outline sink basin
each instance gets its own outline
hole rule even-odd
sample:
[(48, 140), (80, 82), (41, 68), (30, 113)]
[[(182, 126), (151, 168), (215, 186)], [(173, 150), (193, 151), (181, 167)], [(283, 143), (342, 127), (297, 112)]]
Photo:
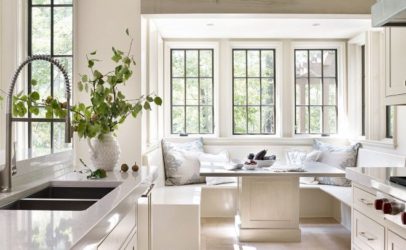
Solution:
[(64, 199), (66, 200), (32, 199), (22, 199), (17, 201), (16, 201), (0, 208), (2, 210), (44, 210), (67, 211), (80, 211), (85, 210), (98, 201), (96, 200), (72, 200)]
[(73, 187), (58, 187), (50, 186), (31, 195), (26, 198), (35, 198), (58, 199), (101, 199), (115, 188), (107, 188)]

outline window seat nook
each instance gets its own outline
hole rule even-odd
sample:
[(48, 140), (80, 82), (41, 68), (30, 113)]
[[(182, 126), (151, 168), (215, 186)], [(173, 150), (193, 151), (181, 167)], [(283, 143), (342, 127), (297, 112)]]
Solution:
[[(226, 217), (234, 217), (237, 211), (238, 197), (237, 183), (230, 183), (211, 186), (204, 184), (199, 184), (179, 186), (165, 186), (163, 158), (161, 147), (157, 147), (143, 156), (143, 164), (149, 166), (158, 166), (161, 172), (152, 194), (153, 234), (157, 242), (153, 249), (199, 249), (200, 241), (200, 228), (201, 218)], [(316, 184), (300, 184), (300, 218), (333, 218), (349, 230), (351, 225), (352, 187), (335, 186)], [(405, 159), (398, 156), (365, 149), (359, 149), (357, 166), (376, 166), (384, 164), (381, 160), (373, 160), (385, 158), (384, 162), (393, 166), (405, 166)], [(218, 152), (225, 148), (228, 150), (231, 158), (251, 152), (255, 152), (259, 147), (254, 146), (218, 145), (205, 145), (205, 151), (212, 153)], [(298, 149), (311, 150), (311, 146), (272, 146), (272, 153), (277, 155), (277, 158), (283, 160), (285, 152), (292, 148)], [(175, 231), (173, 225), (178, 225)]]

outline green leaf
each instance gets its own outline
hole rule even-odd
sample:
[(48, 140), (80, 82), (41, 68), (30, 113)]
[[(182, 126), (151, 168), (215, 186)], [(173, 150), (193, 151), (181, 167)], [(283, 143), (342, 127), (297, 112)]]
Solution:
[(97, 51), (94, 51), (89, 54), (91, 55), (96, 55)]
[(159, 106), (163, 105), (162, 104), (162, 100), (161, 97), (157, 96), (154, 98), (154, 103)]
[(32, 100), (37, 101), (40, 99), (40, 96), (38, 92), (35, 91), (31, 93), (30, 96)]
[(154, 100), (151, 96), (147, 96), (147, 98), (146, 98), (148, 102), (153, 102)]
[(88, 82), (88, 76), (86, 75), (82, 75), (81, 79), (83, 80), (81, 81), (85, 83)]
[(117, 94), (118, 98), (121, 99), (125, 99), (125, 97), (120, 90)]
[(151, 106), (150, 106), (149, 102), (145, 102), (144, 105), (144, 109), (147, 110), (151, 110)]
[(115, 53), (111, 59), (115, 62), (118, 63), (122, 58), (122, 57), (119, 53)]
[(84, 87), (84, 86), (82, 82), (78, 82), (78, 88), (80, 92), (82, 92)]
[(129, 36), (129, 29), (127, 28), (125, 32), (126, 32), (127, 36)]
[(96, 79), (102, 78), (103, 75), (97, 70), (95, 70), (93, 74)]
[(31, 85), (34, 86), (36, 86), (38, 84), (37, 80), (33, 79), (31, 81)]
[(94, 65), (94, 60), (88, 60), (88, 68), (92, 68)]

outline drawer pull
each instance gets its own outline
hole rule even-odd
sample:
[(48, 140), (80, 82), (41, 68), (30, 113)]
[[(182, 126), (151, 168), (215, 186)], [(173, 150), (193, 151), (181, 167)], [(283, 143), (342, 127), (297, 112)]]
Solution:
[(361, 198), (359, 201), (364, 204), (368, 206), (372, 206), (373, 204), (373, 203), (368, 201), (365, 199)]
[(376, 240), (374, 238), (370, 237), (369, 238), (365, 232), (360, 232), (359, 235), (369, 241), (371, 241)]

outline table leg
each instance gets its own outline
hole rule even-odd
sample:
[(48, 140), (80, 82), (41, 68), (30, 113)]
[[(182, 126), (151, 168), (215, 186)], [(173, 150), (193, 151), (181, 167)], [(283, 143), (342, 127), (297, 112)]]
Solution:
[(241, 177), (239, 185), (239, 212), (236, 217), (236, 225), (240, 241), (297, 242), (301, 241), (301, 232), (299, 224), (299, 177), (279, 176), (275, 177)]

